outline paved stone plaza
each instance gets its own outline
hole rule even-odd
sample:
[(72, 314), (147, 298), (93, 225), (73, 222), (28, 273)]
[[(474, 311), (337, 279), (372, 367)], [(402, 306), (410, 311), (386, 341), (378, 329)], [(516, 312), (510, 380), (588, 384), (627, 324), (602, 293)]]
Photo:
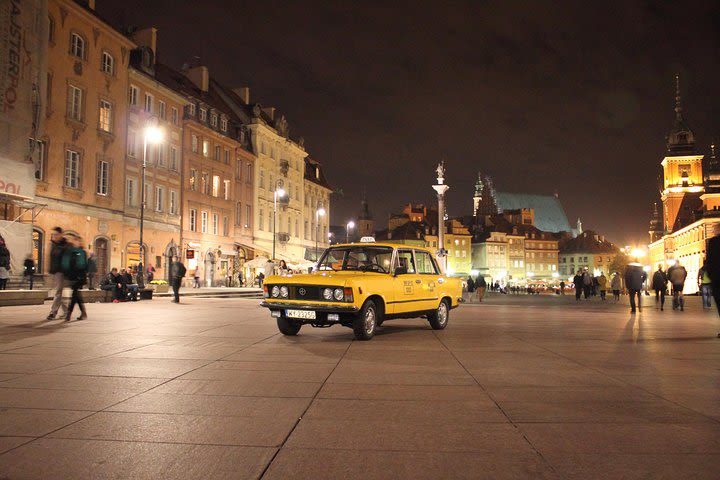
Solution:
[(314, 329), (305, 326), (297, 338), (283, 338), (257, 300), (189, 298), (178, 306), (165, 299), (127, 304), (89, 304), (90, 320), (80, 322), (43, 321), (48, 307), (7, 307), (0, 309), (0, 453), (0, 479), (121, 478), (233, 479), (244, 478), (422, 478), (715, 479), (720, 477), (720, 326), (715, 310), (703, 312), (694, 298), (684, 313), (647, 308), (632, 318), (625, 306), (590, 302), (578, 304), (568, 298), (493, 297), (481, 305), (464, 305), (453, 311), (448, 330), (435, 332), (421, 319), (388, 322), (371, 342), (356, 342), (347, 328)]

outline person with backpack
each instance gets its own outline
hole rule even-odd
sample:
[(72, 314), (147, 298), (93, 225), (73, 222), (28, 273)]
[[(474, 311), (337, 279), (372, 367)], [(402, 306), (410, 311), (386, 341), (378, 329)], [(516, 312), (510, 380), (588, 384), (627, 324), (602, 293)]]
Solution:
[(668, 279), (672, 285), (673, 303), (673, 310), (679, 309), (684, 312), (684, 298), (683, 294), (684, 284), (687, 277), (687, 270), (677, 260), (676, 263), (667, 270)]
[(50, 312), (46, 320), (53, 320), (57, 314), (58, 310), (62, 308), (63, 312), (60, 318), (65, 318), (67, 313), (67, 306), (63, 300), (62, 296), (65, 285), (65, 279), (61, 267), (61, 263), (65, 249), (69, 246), (61, 227), (54, 227), (51, 236), (50, 265), (49, 273), (54, 277), (56, 290)]
[(708, 272), (707, 264), (708, 263), (704, 262), (698, 273), (698, 284), (700, 292), (702, 299), (703, 308), (712, 308), (711, 301), (710, 299), (712, 295), (712, 281)]
[(174, 293), (174, 299), (171, 301), (174, 303), (180, 303), (180, 298), (179, 293), (183, 277), (186, 275), (186, 269), (184, 265), (180, 260), (179, 257), (174, 257), (172, 266), (171, 270), (172, 276), (172, 286)]
[(652, 280), (652, 289), (655, 291), (656, 305), (659, 303), (661, 311), (664, 310), (664, 306), (665, 298), (667, 291), (667, 286), (668, 278), (666, 273), (662, 269), (662, 265), (658, 265), (658, 270), (654, 274)]
[(87, 256), (85, 251), (82, 247), (82, 242), (80, 236), (73, 234), (68, 234), (67, 237), (69, 241), (61, 260), (61, 269), (66, 281), (70, 284), (72, 291), (70, 302), (65, 319), (67, 321), (71, 320), (71, 316), (75, 306), (79, 307), (81, 314), (76, 320), (83, 320), (87, 318), (87, 313), (81, 296), (78, 290), (86, 283), (87, 277)]

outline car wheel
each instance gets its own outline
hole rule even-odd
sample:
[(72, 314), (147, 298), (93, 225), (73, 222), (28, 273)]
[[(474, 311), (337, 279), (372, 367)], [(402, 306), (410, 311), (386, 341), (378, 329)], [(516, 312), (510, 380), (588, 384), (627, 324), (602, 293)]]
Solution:
[(280, 316), (277, 320), (277, 325), (280, 332), (284, 335), (291, 336), (295, 336), (301, 330), (302, 323), (298, 321), (294, 321)]
[(364, 341), (369, 340), (373, 337), (377, 329), (378, 311), (376, 304), (372, 300), (368, 300), (364, 304), (358, 316), (354, 319), (353, 326), (355, 337), (358, 340)]
[(434, 330), (440, 330), (444, 329), (447, 325), (449, 318), (449, 311), (450, 311), (447, 300), (442, 300), (439, 305), (436, 311), (428, 315), (428, 319), (431, 326)]

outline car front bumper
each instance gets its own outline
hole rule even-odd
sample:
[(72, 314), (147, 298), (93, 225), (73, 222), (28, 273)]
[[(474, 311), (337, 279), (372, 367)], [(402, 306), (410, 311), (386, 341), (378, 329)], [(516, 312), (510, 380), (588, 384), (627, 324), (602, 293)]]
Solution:
[(263, 301), (260, 306), (273, 310), (283, 310), (287, 309), (300, 310), (310, 310), (318, 312), (333, 313), (357, 313), (360, 309), (353, 305), (342, 306), (338, 305), (314, 304), (299, 304), (279, 302), (271, 302)]

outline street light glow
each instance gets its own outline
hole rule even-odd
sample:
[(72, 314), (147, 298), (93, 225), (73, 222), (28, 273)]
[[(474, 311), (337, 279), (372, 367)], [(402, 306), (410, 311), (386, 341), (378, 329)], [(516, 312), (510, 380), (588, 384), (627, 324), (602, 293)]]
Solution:
[(354, 228), (355, 226), (354, 220), (353, 222), (352, 220), (347, 223), (347, 228), (350, 229)]
[(161, 128), (154, 126), (147, 126), (145, 129), (145, 137), (147, 142), (151, 144), (155, 144), (160, 142), (163, 140), (164, 134)]
[(280, 198), (285, 196), (286, 195), (286, 191), (282, 188), (278, 188), (276, 191), (277, 196)]
[(633, 249), (631, 254), (633, 257), (640, 258), (645, 256), (646, 254), (646, 252), (642, 249), (638, 248), (634, 248), (636, 249)]
[(322, 207), (320, 207), (317, 211), (318, 216), (324, 216), (326, 213), (325, 209)]

